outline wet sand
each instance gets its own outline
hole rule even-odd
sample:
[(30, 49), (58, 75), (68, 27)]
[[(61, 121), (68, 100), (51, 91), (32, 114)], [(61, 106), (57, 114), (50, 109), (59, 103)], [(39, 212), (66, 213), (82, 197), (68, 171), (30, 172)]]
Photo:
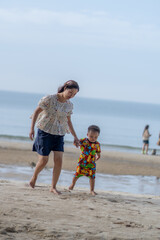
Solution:
[[(139, 154), (130, 153), (116, 152), (102, 151), (101, 157), (97, 164), (97, 172), (102, 173), (108, 174), (125, 175), (132, 175), (153, 176), (160, 177), (160, 156), (145, 155)], [(20, 165), (24, 165), (28, 166), (32, 164), (37, 162), (37, 154), (31, 151), (32, 147), (32, 143), (26, 143), (4, 142), (0, 141), (0, 164)], [(79, 159), (80, 150), (73, 147), (65, 147), (64, 157), (63, 162), (63, 170), (75, 170), (77, 165), (78, 157)], [(51, 152), (49, 161), (47, 165), (49, 167), (53, 167), (53, 156)]]

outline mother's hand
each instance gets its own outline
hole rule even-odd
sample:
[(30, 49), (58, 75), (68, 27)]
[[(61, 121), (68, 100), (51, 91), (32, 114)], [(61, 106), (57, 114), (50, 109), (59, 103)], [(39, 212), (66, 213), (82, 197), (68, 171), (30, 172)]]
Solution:
[(74, 138), (74, 145), (78, 148), (80, 144), (79, 141), (79, 139), (78, 138)]
[(29, 134), (30, 139), (33, 140), (34, 138), (35, 133), (34, 130), (31, 130)]

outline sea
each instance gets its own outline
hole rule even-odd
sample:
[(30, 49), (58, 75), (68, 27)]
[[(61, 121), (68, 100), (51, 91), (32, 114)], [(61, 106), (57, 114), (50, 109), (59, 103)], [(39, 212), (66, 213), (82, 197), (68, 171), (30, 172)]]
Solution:
[[(88, 126), (94, 124), (100, 126), (101, 132), (98, 140), (101, 144), (102, 150), (141, 153), (142, 145), (142, 133), (146, 124), (150, 125), (149, 130), (151, 135), (149, 148), (150, 154), (154, 148), (157, 150), (157, 154), (160, 154), (160, 149), (157, 145), (158, 138), (160, 130), (160, 105), (156, 104), (129, 102), (86, 98), (82, 98), (77, 96), (71, 100), (73, 102), (74, 106), (72, 117), (72, 122), (78, 137), (81, 138), (86, 137)], [(0, 140), (13, 141), (30, 141), (29, 136), (31, 121), (30, 115), (31, 116), (37, 106), (39, 101), (45, 94), (14, 92), (4, 91), (0, 91)], [(66, 134), (65, 139), (65, 144), (72, 145), (73, 141), (73, 138), (71, 134)]]
[[(156, 144), (158, 140), (160, 129), (160, 105), (146, 103), (126, 102), (119, 101), (83, 98), (76, 96), (72, 101), (74, 105), (74, 108), (72, 116), (72, 122), (78, 137), (81, 138), (86, 137), (88, 126), (94, 124), (100, 126), (101, 132), (98, 140), (100, 141), (102, 150), (128, 152), (141, 154), (142, 144), (142, 133), (144, 128), (148, 123), (151, 136), (150, 138), (149, 153), (151, 155), (152, 150), (156, 148), (158, 156), (160, 153), (160, 148)], [(0, 91), (0, 141), (30, 142), (29, 135), (31, 120), (30, 118), (38, 104), (39, 100), (46, 94), (39, 94), (16, 92)], [(160, 179), (153, 176), (122, 176), (96, 173), (96, 189), (110, 191), (126, 192), (139, 194), (160, 195)], [(33, 169), (28, 166), (16, 166), (0, 164), (0, 179), (5, 180), (29, 181), (33, 173)], [(64, 186), (69, 186), (74, 172), (62, 170), (58, 184)], [(42, 183), (51, 184), (52, 169), (42, 171), (38, 179), (37, 183)], [(81, 178), (77, 184), (78, 187), (89, 188), (88, 178)], [(65, 137), (65, 144), (68, 145), (73, 146), (73, 138), (71, 134), (67, 134)]]

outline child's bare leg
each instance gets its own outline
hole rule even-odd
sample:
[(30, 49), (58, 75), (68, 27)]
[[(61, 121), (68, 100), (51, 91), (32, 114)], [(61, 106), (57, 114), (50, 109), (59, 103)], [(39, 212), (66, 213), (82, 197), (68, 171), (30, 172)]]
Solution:
[(78, 179), (79, 178), (74, 177), (72, 181), (72, 183), (69, 187), (69, 190), (73, 190), (74, 186), (75, 186), (76, 182)]
[(50, 191), (54, 193), (54, 194), (58, 194), (58, 195), (62, 193), (60, 192), (56, 189), (56, 186), (60, 175), (62, 166), (62, 162), (63, 152), (55, 151), (54, 154), (54, 163), (53, 172), (52, 181), (52, 185)]
[(32, 177), (29, 184), (30, 184), (30, 185), (33, 189), (35, 186), (35, 185), (38, 175), (43, 169), (46, 165), (48, 161), (48, 156), (37, 155), (39, 156), (39, 159), (36, 165), (33, 176)]
[(95, 179), (94, 178), (90, 178), (90, 194), (94, 196), (98, 194), (94, 191), (95, 182)]

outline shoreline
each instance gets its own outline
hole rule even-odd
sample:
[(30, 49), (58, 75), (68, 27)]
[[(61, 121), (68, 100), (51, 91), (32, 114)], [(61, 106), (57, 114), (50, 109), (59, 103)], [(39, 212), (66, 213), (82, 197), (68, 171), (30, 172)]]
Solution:
[[(153, 176), (160, 177), (160, 156), (156, 155), (155, 156), (151, 155), (144, 155), (132, 153), (120, 152), (108, 151), (104, 150), (106, 151), (102, 151), (100, 160), (97, 163), (97, 173), (100, 173), (116, 175), (134, 175), (149, 176)], [(33, 163), (37, 163), (37, 154), (31, 150), (32, 148), (32, 143), (16, 142), (12, 142), (0, 141), (0, 164), (12, 165), (29, 166)], [(80, 154), (80, 150), (74, 147), (65, 146), (65, 149), (62, 169), (71, 171), (75, 171), (77, 166), (77, 162)], [(52, 153), (51, 153), (46, 167), (52, 168), (53, 166)]]
[[(131, 153), (140, 154), (142, 151), (142, 146), (140, 147), (139, 145), (139, 147), (127, 145), (119, 145), (109, 144), (101, 143), (101, 147), (103, 151), (114, 152), (120, 152)], [(12, 134), (9, 138), (9, 135), (0, 135), (0, 143), (4, 143), (2, 142), (8, 143), (6, 142), (10, 143), (10, 142), (14, 144), (19, 143), (30, 145), (31, 143), (31, 141), (29, 137), (17, 136), (12, 136)], [(154, 147), (149, 147), (148, 152), (150, 152), (151, 153), (155, 148), (157, 155), (159, 155), (160, 157), (160, 149), (156, 146)], [(71, 141), (65, 140), (64, 142), (65, 144), (63, 145), (67, 147), (65, 148), (72, 148), (73, 146), (73, 142)]]

